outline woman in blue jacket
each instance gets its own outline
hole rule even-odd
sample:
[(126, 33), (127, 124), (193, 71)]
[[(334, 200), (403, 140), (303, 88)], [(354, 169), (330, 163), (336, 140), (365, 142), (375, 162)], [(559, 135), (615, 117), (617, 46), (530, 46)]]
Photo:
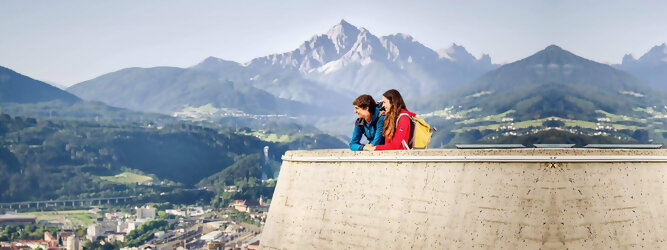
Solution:
[[(355, 112), (358, 116), (358, 119), (356, 120), (354, 130), (349, 144), (352, 151), (368, 150), (373, 147), (379, 145), (384, 144), (384, 137), (382, 131), (384, 124), (385, 115), (380, 115), (380, 110), (372, 96), (364, 94), (355, 99), (353, 103)], [(362, 134), (367, 138), (369, 143), (365, 145), (361, 143)]]

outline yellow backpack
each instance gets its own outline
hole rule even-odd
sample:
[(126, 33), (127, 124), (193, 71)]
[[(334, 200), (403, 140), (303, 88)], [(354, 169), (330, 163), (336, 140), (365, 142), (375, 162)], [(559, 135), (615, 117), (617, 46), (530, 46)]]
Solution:
[(407, 114), (403, 113), (397, 118), (396, 125), (402, 116), (406, 116), (410, 119), (411, 125), (410, 133), (409, 142), (402, 141), (402, 144), (405, 149), (427, 149), (430, 142), (433, 131), (434, 132), (438, 130), (434, 127), (432, 127), (422, 119), (415, 116), (413, 117)]

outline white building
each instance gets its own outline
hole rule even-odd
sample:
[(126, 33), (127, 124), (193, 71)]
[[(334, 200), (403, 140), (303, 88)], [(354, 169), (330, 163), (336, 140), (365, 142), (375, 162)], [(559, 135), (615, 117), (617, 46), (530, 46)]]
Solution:
[(186, 216), (186, 212), (184, 211), (182, 211), (178, 209), (167, 209), (165, 212), (172, 215), (185, 217)]
[(139, 223), (132, 221), (119, 221), (117, 225), (116, 232), (128, 233), (138, 227)]
[(79, 242), (76, 236), (72, 235), (67, 238), (67, 240), (66, 244), (67, 250), (79, 250)]
[(113, 212), (115, 213), (105, 213), (105, 218), (108, 220), (112, 220), (125, 218), (125, 215), (123, 213), (117, 212)]
[(153, 219), (156, 217), (156, 213), (155, 208), (145, 207), (138, 207), (140, 208), (136, 208), (136, 213), (138, 221), (139, 220), (144, 220)]
[(205, 214), (206, 213), (211, 211), (211, 209), (207, 209), (203, 207), (199, 206), (195, 207), (188, 207), (187, 210), (187, 215), (190, 216), (200, 216)]
[(121, 242), (125, 241), (126, 233), (122, 232), (114, 232), (116, 233), (111, 233), (107, 234), (107, 241), (111, 242), (115, 241), (119, 241)]
[(225, 186), (223, 190), (225, 192), (238, 192), (242, 191), (241, 189), (236, 186), (232, 185), (230, 186)]
[(230, 240), (229, 236), (225, 235), (226, 234), (221, 231), (213, 231), (209, 233), (202, 236), (201, 236), (200, 240), (207, 242), (217, 241), (218, 242), (226, 242)]
[(100, 236), (104, 236), (106, 231), (107, 232), (115, 232), (116, 230), (116, 226), (106, 222), (99, 222), (88, 227), (87, 232), (87, 237), (85, 237), (89, 240), (94, 241)]

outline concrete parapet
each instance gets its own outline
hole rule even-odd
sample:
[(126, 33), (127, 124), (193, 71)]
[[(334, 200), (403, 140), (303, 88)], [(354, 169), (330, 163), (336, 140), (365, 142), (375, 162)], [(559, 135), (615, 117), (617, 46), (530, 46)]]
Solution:
[(571, 249), (632, 248), (667, 249), (667, 150), (615, 149), (533, 149), (437, 150), (415, 151), (355, 152), (345, 150), (291, 151), (286, 153), (260, 244), (262, 249), (458, 249), (485, 248), (526, 249)]

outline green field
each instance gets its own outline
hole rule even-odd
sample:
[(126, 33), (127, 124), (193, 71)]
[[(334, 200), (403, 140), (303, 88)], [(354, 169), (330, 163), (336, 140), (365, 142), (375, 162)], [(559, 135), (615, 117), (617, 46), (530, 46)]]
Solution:
[(505, 118), (506, 116), (515, 112), (515, 110), (509, 110), (505, 112), (500, 114), (488, 116), (480, 118), (474, 119), (470, 119), (458, 122), (455, 124), (471, 124), (483, 121), (490, 121), (501, 122), (502, 118)]
[(70, 221), (73, 225), (78, 226), (87, 226), (93, 224), (98, 215), (87, 210), (68, 210), (64, 211), (54, 211), (40, 212), (36, 212), (20, 213), (26, 215), (33, 215), (37, 216), (38, 221), (42, 220), (46, 220), (50, 222), (57, 222), (66, 223), (66, 221)]
[(611, 126), (618, 130), (626, 129), (633, 130), (642, 129), (646, 129), (646, 127), (637, 126), (631, 125), (613, 124)]
[(628, 116), (620, 115), (613, 114), (602, 110), (596, 110), (596, 113), (599, 113), (603, 115), (608, 118), (610, 118), (612, 122), (621, 121), (630, 121), (634, 120), (634, 119)]
[(145, 176), (129, 172), (123, 172), (123, 173), (113, 176), (101, 176), (100, 178), (107, 181), (116, 183), (125, 184), (135, 184), (133, 183), (145, 184), (153, 180), (150, 176)]
[(266, 133), (254, 132), (253, 135), (254, 135), (262, 140), (270, 142), (290, 142), (294, 140), (292, 139), (291, 139), (289, 135), (285, 134), (281, 135), (273, 133)]
[(451, 131), (457, 133), (458, 133), (469, 130), (481, 130), (479, 131), (486, 130), (497, 130), (503, 124), (492, 124), (490, 125), (480, 126), (468, 127), (464, 127), (460, 129), (457, 129)]
[(598, 125), (594, 122), (578, 120), (568, 120), (564, 119), (561, 121), (564, 121), (566, 127), (574, 127), (578, 126), (582, 128), (594, 128)]
[(282, 134), (271, 133), (264, 130), (256, 130), (258, 131), (253, 131), (249, 133), (240, 132), (237, 134), (253, 136), (258, 138), (264, 141), (272, 142), (285, 143), (291, 142), (295, 140), (295, 138), (291, 137), (287, 134)]
[(535, 127), (542, 126), (544, 119), (539, 119), (541, 120), (534, 120), (522, 121), (514, 123), (513, 127), (516, 128), (527, 128), (532, 126)]
[(481, 111), (481, 109), (477, 107), (471, 109), (458, 112), (457, 114), (461, 116), (461, 117), (465, 117), (468, 113), (477, 112)]

